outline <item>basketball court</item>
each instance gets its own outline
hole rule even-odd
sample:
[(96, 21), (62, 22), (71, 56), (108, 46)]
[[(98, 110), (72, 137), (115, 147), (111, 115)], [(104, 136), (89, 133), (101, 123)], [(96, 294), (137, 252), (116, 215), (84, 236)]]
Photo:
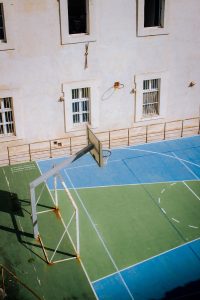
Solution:
[[(200, 293), (200, 183), (200, 136), (128, 147), (121, 147), (105, 151), (100, 157), (101, 145), (89, 136), (89, 144), (93, 148), (87, 148), (86, 154), (72, 157), (70, 163), (66, 163), (66, 158), (43, 160), (33, 163), (17, 165), (0, 169), (2, 199), (10, 199), (15, 197), (17, 208), (7, 207), (3, 203), (0, 210), (1, 216), (1, 226), (4, 243), (0, 250), (4, 265), (8, 266), (39, 295), (40, 299), (63, 299), (172, 299), (178, 297), (196, 299)], [(30, 182), (32, 189), (32, 199), (30, 199)], [(19, 295), (23, 294), (22, 289), (18, 287)], [(33, 240), (33, 227), (35, 235)]]

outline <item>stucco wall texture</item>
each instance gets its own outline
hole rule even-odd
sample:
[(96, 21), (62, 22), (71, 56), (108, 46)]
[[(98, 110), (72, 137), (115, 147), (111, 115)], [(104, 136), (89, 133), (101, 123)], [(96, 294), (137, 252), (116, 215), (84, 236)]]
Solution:
[[(16, 137), (29, 141), (47, 139), (63, 136), (74, 128), (67, 125), (67, 119), (70, 113), (68, 104), (72, 100), (65, 96), (63, 85), (70, 86), (70, 82), (95, 81), (97, 91), (90, 107), (98, 107), (98, 112), (93, 117), (94, 127), (98, 130), (114, 129), (133, 126), (137, 120), (135, 116), (137, 103), (137, 76), (150, 73), (162, 73), (166, 74), (165, 90), (161, 92), (160, 102), (162, 103), (162, 92), (167, 93), (167, 97), (163, 97), (165, 102), (162, 117), (152, 121), (156, 122), (195, 117), (199, 116), (200, 96), (200, 37), (199, 33), (200, 23), (199, 13), (200, 9), (200, 0), (165, 0), (165, 4), (168, 10), (168, 18), (167, 22), (168, 30), (167, 34), (137, 36), (139, 12), (137, 0), (89, 0), (89, 5), (94, 13), (92, 26), (95, 26), (94, 40), (89, 41), (88, 52), (88, 68), (84, 69), (85, 59), (85, 48), (86, 42), (78, 42), (66, 44), (62, 44), (62, 30), (60, 14), (63, 1), (51, 0), (4, 0), (5, 6), (5, 22), (8, 29), (7, 37), (9, 48), (0, 50), (0, 98), (12, 96), (16, 128)], [(116, 90), (107, 97), (106, 93), (117, 80), (125, 86), (121, 89)], [(140, 125), (146, 124), (146, 120), (139, 120)], [(195, 86), (189, 87), (191, 81), (195, 82)], [(64, 97), (64, 101), (59, 101), (60, 97)], [(83, 127), (75, 127), (75, 131)], [(8, 137), (0, 137), (0, 139), (8, 139)], [(135, 93), (131, 92), (135, 88)]]

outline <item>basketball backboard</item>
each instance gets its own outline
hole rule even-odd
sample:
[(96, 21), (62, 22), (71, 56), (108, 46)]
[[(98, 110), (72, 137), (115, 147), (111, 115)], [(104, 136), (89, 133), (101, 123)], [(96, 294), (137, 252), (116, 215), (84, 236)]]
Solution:
[(92, 150), (90, 152), (93, 157), (101, 168), (103, 165), (103, 159), (102, 148), (102, 144), (95, 134), (93, 132), (89, 127), (88, 125), (87, 128), (87, 133), (88, 145), (92, 144), (94, 146)]

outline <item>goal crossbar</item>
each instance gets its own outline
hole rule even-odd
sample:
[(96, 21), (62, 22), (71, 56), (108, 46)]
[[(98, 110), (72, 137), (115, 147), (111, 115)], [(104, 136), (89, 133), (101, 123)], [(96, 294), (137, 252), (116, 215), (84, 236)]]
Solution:
[(41, 183), (45, 181), (49, 178), (57, 173), (61, 170), (69, 165), (87, 153), (91, 151), (94, 147), (94, 145), (92, 144), (90, 144), (75, 154), (61, 162), (62, 163), (58, 164), (51, 169), (45, 173), (41, 175), (41, 176), (34, 180), (30, 183), (30, 188), (34, 188), (38, 186)]

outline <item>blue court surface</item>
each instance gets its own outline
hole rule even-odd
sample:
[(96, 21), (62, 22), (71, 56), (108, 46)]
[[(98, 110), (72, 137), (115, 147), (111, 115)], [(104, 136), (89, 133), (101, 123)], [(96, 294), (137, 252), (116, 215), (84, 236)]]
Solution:
[[(200, 176), (200, 140), (199, 135), (191, 138), (185, 138), (174, 141), (166, 141), (157, 143), (147, 144), (135, 147), (127, 147), (115, 149), (112, 149), (112, 154), (107, 163), (106, 167), (101, 168), (100, 169), (89, 153), (66, 168), (75, 188), (97, 187), (100, 186), (119, 185), (151, 183), (190, 180), (199, 180)], [(63, 160), (64, 158), (41, 161), (38, 162), (42, 174)], [(50, 189), (53, 189), (53, 180), (48, 183)], [(65, 176), (63, 169), (62, 175)], [(68, 185), (69, 189), (71, 187), (69, 183)]]
[[(196, 201), (200, 201), (200, 187), (199, 183), (200, 173), (200, 136), (193, 137), (129, 147), (123, 147), (112, 149), (112, 154), (104, 167), (99, 168), (89, 153), (72, 164), (61, 172), (62, 175), (68, 187), (76, 190), (101, 187), (133, 185), (151, 185), (159, 183), (191, 182), (196, 181), (195, 190), (190, 189), (192, 193), (196, 198)], [(184, 243), (180, 246), (176, 247), (137, 263), (120, 270), (116, 267), (116, 271), (96, 280), (91, 281), (97, 296), (100, 299), (118, 300), (134, 299), (138, 300), (153, 299), (200, 299), (200, 233), (198, 227), (198, 238)], [(65, 158), (60, 158), (37, 162), (41, 173), (43, 173), (50, 169)], [(49, 180), (48, 185), (50, 190), (54, 188), (53, 184), (53, 180)], [(191, 298), (192, 292), (190, 291), (194, 291), (193, 298)], [(67, 173), (70, 181), (66, 177)]]
[[(129, 288), (133, 299), (162, 299), (167, 291), (171, 291), (179, 287), (183, 287), (183, 295), (185, 294), (184, 290), (184, 286), (189, 283), (197, 282), (200, 286), (200, 250), (200, 242), (199, 240), (180, 247), (176, 249), (160, 255), (147, 261), (121, 271), (121, 275)], [(121, 280), (120, 275), (117, 273), (93, 283), (96, 292), (100, 299), (131, 299), (131, 297)], [(194, 254), (194, 249), (198, 248), (198, 250)], [(198, 295), (195, 299), (199, 299), (199, 293)], [(187, 300), (192, 298), (183, 298)], [(172, 297), (167, 299), (174, 299)]]

